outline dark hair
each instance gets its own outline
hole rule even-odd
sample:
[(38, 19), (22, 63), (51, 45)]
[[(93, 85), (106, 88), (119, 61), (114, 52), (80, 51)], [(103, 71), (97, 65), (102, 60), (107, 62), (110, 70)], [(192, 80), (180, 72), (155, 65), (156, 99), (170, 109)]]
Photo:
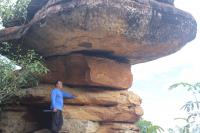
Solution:
[(56, 86), (58, 83), (58, 82), (62, 82), (63, 81), (57, 80), (54, 85)]

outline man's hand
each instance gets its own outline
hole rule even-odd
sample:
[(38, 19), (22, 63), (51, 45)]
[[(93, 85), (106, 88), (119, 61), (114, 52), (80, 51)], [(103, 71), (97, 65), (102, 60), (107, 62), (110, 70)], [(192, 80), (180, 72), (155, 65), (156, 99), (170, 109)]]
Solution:
[(53, 112), (57, 112), (57, 109), (53, 109)]

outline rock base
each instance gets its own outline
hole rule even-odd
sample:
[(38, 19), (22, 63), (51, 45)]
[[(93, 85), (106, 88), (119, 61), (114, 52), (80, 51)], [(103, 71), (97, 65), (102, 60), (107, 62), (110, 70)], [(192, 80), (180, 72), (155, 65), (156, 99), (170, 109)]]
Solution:
[[(69, 92), (76, 96), (77, 98), (64, 101), (65, 105), (63, 109), (63, 113), (64, 123), (61, 132), (66, 133), (139, 133), (139, 129), (135, 126), (135, 122), (143, 115), (143, 111), (140, 106), (141, 104), (141, 98), (137, 95), (132, 92), (125, 90), (115, 90), (115, 91), (107, 89), (91, 88), (79, 88), (63, 87), (64, 91)], [(7, 107), (4, 112), (2, 112), (0, 119), (0, 129), (1, 133), (48, 133), (51, 126), (51, 112), (45, 112), (44, 109), (49, 109), (50, 103), (50, 95), (51, 89), (55, 86), (44, 84), (33, 88), (29, 88), (24, 90), (25, 97), (20, 101), (21, 105)]]
[[(110, 122), (104, 123), (91, 121), (87, 120), (73, 119), (68, 119), (64, 118), (64, 123), (62, 129), (59, 133), (139, 133), (139, 129), (133, 124), (127, 123), (118, 123)], [(50, 128), (45, 127), (41, 127), (37, 119), (35, 119), (33, 115), (31, 115), (31, 112), (23, 112), (25, 111), (19, 112), (12, 111), (2, 112), (0, 123), (0, 132), (3, 133), (51, 133)], [(29, 116), (29, 118), (25, 117)], [(31, 116), (32, 116), (31, 120), (30, 117)]]

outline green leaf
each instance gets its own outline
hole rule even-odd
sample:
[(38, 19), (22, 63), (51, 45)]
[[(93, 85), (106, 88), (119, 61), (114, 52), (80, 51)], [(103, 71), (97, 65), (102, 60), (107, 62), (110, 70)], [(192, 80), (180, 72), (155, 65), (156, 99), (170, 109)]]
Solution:
[[(0, 60), (0, 107), (9, 103), (13, 102), (13, 98), (12, 97), (16, 96), (20, 96), (22, 95), (20, 90), (25, 88), (34, 86), (38, 85), (39, 81), (39, 76), (48, 72), (48, 69), (44, 66), (42, 62), (42, 58), (38, 55), (32, 50), (24, 50), (24, 51), (19, 47), (18, 46), (18, 50), (12, 50), (14, 46), (9, 43), (5, 42), (1, 44), (3, 48), (0, 49), (0, 53), (2, 53), (5, 57), (5, 55), (11, 60), (5, 59)], [(21, 70), (16, 70), (16, 68), (15, 63), (16, 64), (22, 67)]]

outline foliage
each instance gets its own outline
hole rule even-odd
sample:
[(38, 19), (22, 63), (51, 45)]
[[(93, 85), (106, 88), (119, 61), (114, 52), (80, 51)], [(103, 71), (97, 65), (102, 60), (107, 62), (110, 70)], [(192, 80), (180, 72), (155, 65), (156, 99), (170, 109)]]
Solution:
[(3, 25), (7, 27), (12, 26), (17, 24), (18, 25), (24, 23), (26, 21), (27, 13), (27, 9), (28, 5), (30, 2), (30, 0), (16, 0), (16, 2), (13, 2), (13, 0), (0, 0), (0, 16), (2, 20), (3, 24)]
[(1, 58), (0, 63), (0, 74), (1, 72), (0, 77), (0, 104), (3, 104), (5, 100), (6, 101), (10, 101), (8, 100), (13, 96), (18, 93), (17, 89), (16, 89), (17, 87), (15, 83), (17, 79), (17, 78), (14, 73), (14, 67), (10, 62), (6, 61), (3, 61)]
[(138, 121), (137, 125), (140, 129), (140, 133), (159, 133), (157, 132), (161, 133), (165, 131), (159, 126), (155, 125), (153, 125), (152, 122), (141, 119), (142, 120)]
[(173, 128), (168, 129), (168, 132), (171, 133), (190, 133), (189, 129), (188, 128), (176, 126), (176, 129), (171, 129)]
[[(200, 95), (200, 83), (193, 84), (185, 83), (178, 83), (173, 85), (168, 89), (173, 89), (178, 87), (182, 87), (187, 88), (187, 91), (191, 93), (193, 97), (191, 100), (186, 102), (181, 108), (181, 110), (183, 110), (187, 112), (187, 117), (185, 118), (177, 118), (174, 120), (181, 120), (185, 121), (186, 124), (182, 127), (177, 127), (178, 131), (181, 133), (191, 133), (189, 132), (195, 133), (199, 133), (200, 123), (200, 102), (198, 98)], [(173, 133), (174, 130), (172, 129), (168, 129), (172, 132), (170, 133)]]
[[(12, 97), (17, 95), (17, 96), (21, 95), (20, 90), (26, 87), (30, 87), (38, 85), (39, 79), (39, 75), (46, 73), (47, 73), (48, 69), (44, 66), (42, 62), (42, 58), (36, 54), (33, 50), (29, 50), (25, 51), (21, 49), (18, 47), (13, 50), (12, 48), (14, 47), (13, 45), (5, 42), (1, 44), (3, 45), (0, 49), (0, 54), (1, 54), (9, 58), (10, 59), (5, 59), (0, 58), (0, 71), (1, 75), (0, 76), (0, 105), (4, 105), (10, 102), (12, 102)], [(16, 65), (20, 66), (20, 68), (18, 71)]]

